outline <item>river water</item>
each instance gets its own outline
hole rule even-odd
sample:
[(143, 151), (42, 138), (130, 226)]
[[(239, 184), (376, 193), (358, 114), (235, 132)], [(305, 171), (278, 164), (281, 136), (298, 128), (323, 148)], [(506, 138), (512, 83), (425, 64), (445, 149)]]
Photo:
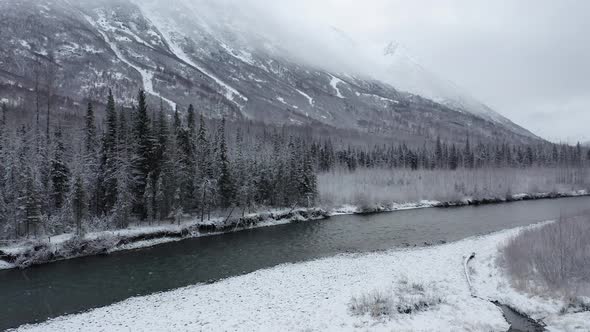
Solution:
[(530, 201), (473, 207), (421, 209), (369, 215), (339, 216), (320, 221), (303, 222), (242, 231), (223, 235), (191, 239), (138, 250), (114, 253), (110, 255), (75, 259), (39, 266), (24, 270), (0, 270), (0, 330), (111, 304), (131, 297), (159, 292), (194, 284), (210, 282), (281, 264), (310, 260), (347, 252), (364, 252), (411, 246), (421, 246), (455, 241), (476, 235), (482, 235), (505, 229), (557, 218), (562, 214), (575, 214), (590, 209), (590, 197)]

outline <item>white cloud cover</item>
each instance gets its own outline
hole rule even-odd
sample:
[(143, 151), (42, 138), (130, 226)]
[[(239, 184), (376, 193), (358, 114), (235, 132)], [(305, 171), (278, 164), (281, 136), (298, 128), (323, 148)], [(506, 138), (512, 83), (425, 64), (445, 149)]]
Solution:
[(325, 0), (321, 1), (303, 0), (304, 16), (314, 21), (322, 21), (343, 29), (355, 39), (369, 45), (381, 45), (393, 39), (406, 46), (421, 63), (441, 76), (450, 79), (501, 113), (541, 135), (552, 140), (590, 140), (587, 124), (590, 120), (590, 44), (587, 40), (590, 29), (590, 2), (570, 0), (561, 1), (543, 0), (501, 0), (497, 1), (477, 0)]
[[(440, 76), (450, 80), (499, 112), (543, 137), (553, 140), (590, 140), (586, 124), (590, 121), (590, 44), (587, 40), (590, 29), (590, 2), (573, 0), (556, 1), (552, 0), (362, 0), (176, 0), (192, 4), (201, 11), (214, 8), (217, 15), (234, 24), (239, 21), (248, 23), (241, 28), (267, 36), (282, 39), (290, 54), (320, 65), (370, 72), (376, 69), (370, 61), (363, 61), (365, 50), (382, 50), (391, 40), (400, 43), (424, 66)], [(356, 43), (357, 50), (347, 47), (347, 43)], [(236, 15), (248, 20), (234, 20)], [(344, 33), (334, 32), (333, 26)]]

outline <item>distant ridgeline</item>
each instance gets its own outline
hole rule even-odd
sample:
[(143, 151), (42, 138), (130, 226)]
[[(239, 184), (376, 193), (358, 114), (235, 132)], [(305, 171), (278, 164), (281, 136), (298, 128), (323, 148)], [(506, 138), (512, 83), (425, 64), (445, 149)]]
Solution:
[(83, 227), (110, 229), (127, 227), (132, 220), (145, 221), (173, 219), (185, 213), (195, 214), (202, 218), (214, 211), (233, 209), (243, 212), (260, 207), (287, 207), (315, 205), (319, 201), (317, 174), (338, 169), (354, 171), (359, 168), (402, 169), (432, 169), (562, 167), (581, 167), (586, 165), (590, 156), (582, 146), (556, 145), (540, 141), (534, 145), (515, 145), (502, 142), (482, 144), (465, 137), (462, 144), (444, 142), (439, 139), (417, 148), (400, 143), (356, 144), (312, 135), (303, 127), (272, 127), (249, 121), (206, 120), (192, 105), (180, 113), (178, 109), (171, 116), (161, 107), (148, 107), (144, 91), (140, 91), (132, 112), (116, 106), (112, 93), (105, 97), (106, 113), (103, 121), (96, 121), (92, 102), (87, 105), (85, 116), (61, 113), (54, 115), (36, 113), (32, 120), (20, 117), (6, 105), (2, 106), (0, 127), (0, 238), (6, 239), (76, 231), (81, 232)]

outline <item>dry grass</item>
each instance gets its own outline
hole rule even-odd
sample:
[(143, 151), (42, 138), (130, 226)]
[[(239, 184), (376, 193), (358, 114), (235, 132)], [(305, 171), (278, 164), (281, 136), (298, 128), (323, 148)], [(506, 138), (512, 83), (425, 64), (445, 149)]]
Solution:
[(384, 318), (390, 318), (394, 315), (399, 314), (411, 314), (417, 312), (425, 311), (442, 303), (443, 299), (436, 295), (436, 291), (434, 287), (426, 287), (422, 284), (418, 283), (410, 283), (406, 281), (402, 281), (398, 287), (394, 289), (390, 289), (386, 291), (376, 290), (352, 298), (349, 304), (350, 312), (354, 315), (359, 316), (370, 315), (371, 317), (379, 319)]
[(445, 170), (422, 170), (416, 171), (404, 170), (362, 169), (352, 172), (342, 170), (318, 175), (318, 186), (322, 205), (330, 207), (351, 204), (359, 206), (377, 204), (388, 205), (392, 202), (414, 202), (422, 200), (455, 201), (468, 197), (475, 198), (503, 198), (508, 195), (522, 193), (557, 192), (564, 192), (590, 188), (590, 179), (587, 169), (570, 169), (535, 168), (531, 169), (485, 169), (449, 171)]
[(517, 288), (530, 292), (556, 295), (571, 299), (571, 303), (581, 302), (586, 303), (581, 297), (590, 296), (590, 215), (576, 217), (562, 218), (557, 222), (525, 231), (513, 239), (504, 247), (501, 264), (505, 267), (511, 276), (514, 284)]

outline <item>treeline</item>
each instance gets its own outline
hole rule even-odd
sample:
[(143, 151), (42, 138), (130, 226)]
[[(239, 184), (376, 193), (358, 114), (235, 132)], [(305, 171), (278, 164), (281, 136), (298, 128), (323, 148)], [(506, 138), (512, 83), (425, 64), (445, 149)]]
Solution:
[[(273, 127), (247, 122), (229, 122), (222, 120), (207, 120), (192, 107), (169, 114), (161, 107), (148, 106), (144, 91), (139, 91), (135, 107), (127, 108), (117, 105), (111, 93), (105, 98), (105, 116), (103, 121), (97, 121), (92, 102), (80, 115), (60, 114), (41, 124), (38, 109), (36, 119), (23, 124), (17, 120), (7, 121), (8, 108), (3, 104), (0, 123), (0, 238), (15, 238), (95, 230), (125, 228), (134, 220), (148, 224), (158, 221), (179, 222), (182, 214), (190, 214), (202, 220), (210, 218), (212, 212), (237, 215), (261, 207), (276, 207), (313, 206), (318, 200), (317, 174), (337, 169), (355, 170), (360, 168), (401, 169), (444, 169), (558, 167), (578, 167), (587, 165), (588, 151), (579, 144), (575, 146), (542, 143), (526, 146), (505, 143), (487, 144), (472, 144), (468, 136), (463, 144), (449, 144), (440, 140), (418, 148), (397, 143), (368, 146), (354, 145), (327, 137), (314, 137), (301, 128)], [(17, 114), (11, 114), (13, 119), (18, 119)]]
[(317, 197), (317, 184), (311, 150), (302, 138), (291, 137), (276, 130), (253, 136), (240, 127), (228, 133), (225, 120), (217, 121), (213, 127), (191, 106), (181, 115), (178, 109), (172, 116), (165, 113), (162, 107), (156, 112), (147, 105), (145, 93), (140, 90), (137, 101), (131, 112), (117, 106), (111, 93), (106, 100), (106, 119), (97, 127), (93, 105), (88, 105), (82, 126), (66, 128), (56, 124), (50, 132), (41, 129), (39, 121), (14, 127), (6, 122), (7, 107), (3, 104), (0, 131), (0, 237), (26, 237), (75, 231), (80, 234), (86, 229), (103, 229), (126, 228), (133, 218), (146, 223), (167, 220), (178, 222), (184, 213), (196, 214), (202, 219), (208, 218), (212, 211), (220, 209), (231, 210), (241, 213), (254, 206), (290, 207), (297, 205), (313, 205)]
[(327, 139), (321, 144), (316, 143), (312, 144), (312, 153), (317, 161), (317, 166), (320, 171), (329, 171), (335, 167), (346, 168), (353, 171), (359, 168), (385, 168), (394, 169), (403, 168), (415, 170), (422, 169), (439, 169), (454, 170), (462, 168), (468, 169), (487, 168), (517, 168), (540, 167), (581, 167), (586, 165), (590, 159), (590, 151), (582, 147), (580, 143), (575, 146), (560, 144), (542, 143), (534, 145), (512, 145), (508, 143), (491, 144), (484, 144), (480, 143), (473, 145), (467, 136), (463, 145), (448, 144), (438, 139), (430, 146), (425, 145), (420, 148), (411, 148), (404, 144), (383, 144), (370, 147), (336, 147), (332, 141)]

